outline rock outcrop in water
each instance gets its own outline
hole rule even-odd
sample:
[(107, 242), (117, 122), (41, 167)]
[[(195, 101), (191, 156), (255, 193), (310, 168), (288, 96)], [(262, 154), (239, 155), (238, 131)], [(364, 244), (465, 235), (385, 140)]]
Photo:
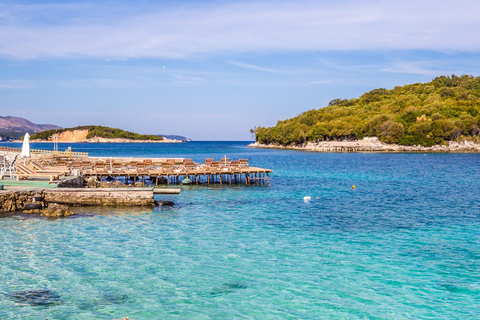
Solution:
[(302, 144), (285, 146), (277, 144), (262, 144), (258, 142), (253, 143), (247, 146), (257, 148), (285, 149), (324, 152), (420, 152), (424, 153), (435, 152), (480, 152), (480, 144), (475, 143), (468, 141), (460, 142), (452, 141), (447, 145), (436, 145), (429, 147), (418, 145), (414, 146), (410, 146), (382, 143), (377, 137), (369, 137), (361, 140), (351, 141), (332, 141), (310, 142)]
[(57, 203), (53, 203), (48, 205), (49, 206), (43, 209), (41, 214), (42, 216), (58, 218), (59, 217), (66, 217), (74, 214), (72, 210), (66, 205), (56, 204)]

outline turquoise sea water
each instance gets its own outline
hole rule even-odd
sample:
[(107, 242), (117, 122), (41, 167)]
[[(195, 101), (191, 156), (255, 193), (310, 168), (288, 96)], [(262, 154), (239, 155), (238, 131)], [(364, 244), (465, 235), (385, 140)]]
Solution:
[[(139, 209), (135, 208), (113, 209), (79, 208), (76, 216), (56, 220), (12, 214), (0, 218), (0, 319), (113, 319), (127, 316), (136, 320), (147, 319), (477, 319), (480, 312), (480, 154), (348, 154), (249, 149), (244, 142), (193, 142), (179, 145), (139, 144), (72, 144), (74, 151), (86, 151), (95, 156), (184, 156), (200, 162), (207, 157), (249, 158), (251, 164), (275, 170), (269, 186), (216, 186), (184, 187), (181, 195), (158, 196), (176, 203), (172, 208)], [(41, 290), (42, 301), (16, 299), (11, 293)], [(303, 196), (312, 196), (312, 201), (304, 203)], [(33, 147), (43, 148), (52, 146), (38, 144)]]

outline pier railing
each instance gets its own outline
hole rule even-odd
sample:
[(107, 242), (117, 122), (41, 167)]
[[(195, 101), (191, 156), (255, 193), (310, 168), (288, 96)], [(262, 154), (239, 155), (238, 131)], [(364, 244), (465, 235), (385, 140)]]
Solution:
[[(47, 150), (43, 149), (30, 149), (30, 153), (33, 154), (40, 154), (56, 156), (71, 157), (88, 157), (88, 153), (86, 152), (64, 151)], [(18, 148), (10, 147), (0, 146), (0, 151), (21, 153), (22, 148)]]

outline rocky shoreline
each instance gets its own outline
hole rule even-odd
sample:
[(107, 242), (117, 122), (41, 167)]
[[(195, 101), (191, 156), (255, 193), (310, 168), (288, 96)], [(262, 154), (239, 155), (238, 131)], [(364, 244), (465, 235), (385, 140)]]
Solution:
[(248, 145), (248, 147), (259, 148), (282, 149), (307, 151), (320, 152), (388, 152), (395, 153), (410, 152), (433, 153), (463, 153), (461, 152), (473, 153), (480, 152), (480, 144), (469, 141), (457, 142), (452, 140), (447, 147), (447, 145), (437, 145), (430, 147), (425, 147), (420, 145), (414, 146), (408, 146), (382, 143), (377, 137), (368, 137), (361, 140), (353, 141), (332, 141), (310, 142), (303, 144), (286, 146), (275, 144), (263, 144), (256, 142)]

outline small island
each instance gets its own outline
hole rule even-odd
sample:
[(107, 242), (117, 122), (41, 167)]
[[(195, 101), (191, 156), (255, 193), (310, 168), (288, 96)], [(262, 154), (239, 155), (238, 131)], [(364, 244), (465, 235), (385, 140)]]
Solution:
[(180, 140), (174, 139), (169, 139), (156, 135), (145, 135), (123, 130), (121, 129), (95, 125), (89, 125), (70, 128), (65, 128), (48, 130), (36, 133), (31, 136), (31, 142), (52, 142), (55, 135), (57, 142), (64, 142), (73, 143), (77, 142), (98, 143), (124, 143), (133, 142), (180, 143), (184, 141)]
[(268, 128), (260, 127), (252, 129), (257, 141), (250, 147), (271, 148), (282, 148), (330, 152), (338, 151), (405, 152), (419, 151), (424, 152), (480, 152), (480, 77), (451, 75), (438, 77), (427, 83), (419, 83), (396, 87), (389, 90), (382, 88), (372, 90), (355, 99), (335, 99), (329, 102), (328, 107), (307, 111), (293, 118), (278, 122), (276, 126)]

